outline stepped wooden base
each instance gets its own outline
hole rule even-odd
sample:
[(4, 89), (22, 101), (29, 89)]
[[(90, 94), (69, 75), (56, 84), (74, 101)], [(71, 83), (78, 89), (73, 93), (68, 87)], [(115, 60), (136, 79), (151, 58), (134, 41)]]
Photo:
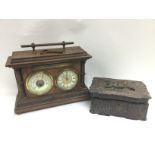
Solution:
[(78, 90), (61, 94), (55, 94), (54, 96), (50, 95), (46, 96), (43, 97), (43, 96), (35, 98), (36, 97), (29, 98), (25, 97), (21, 97), (18, 95), (16, 99), (15, 112), (17, 114), (19, 114), (32, 111), (48, 108), (52, 107), (66, 104), (76, 102), (83, 101), (91, 99), (90, 98), (89, 92), (87, 88), (83, 88), (83, 89)]

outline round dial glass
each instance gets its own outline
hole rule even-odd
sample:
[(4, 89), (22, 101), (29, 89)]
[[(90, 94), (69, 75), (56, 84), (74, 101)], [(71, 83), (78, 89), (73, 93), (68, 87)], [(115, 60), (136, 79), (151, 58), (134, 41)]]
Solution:
[(57, 84), (60, 89), (66, 90), (70, 90), (75, 87), (78, 81), (78, 76), (74, 71), (70, 70), (66, 70), (64, 71), (59, 75), (57, 80)]
[(36, 72), (32, 74), (30, 74), (26, 80), (26, 87), (28, 91), (32, 94), (37, 95), (43, 95), (49, 92), (51, 89), (53, 85), (53, 80), (52, 76), (48, 73), (44, 71), (39, 71), (37, 72)]

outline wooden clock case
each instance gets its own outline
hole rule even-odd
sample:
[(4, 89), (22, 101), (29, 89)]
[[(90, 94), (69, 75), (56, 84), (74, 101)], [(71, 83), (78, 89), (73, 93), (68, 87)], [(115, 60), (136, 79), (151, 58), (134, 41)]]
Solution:
[[(91, 58), (91, 56), (79, 46), (72, 46), (74, 47), (58, 48), (54, 48), (43, 50), (42, 49), (33, 51), (34, 50), (20, 51), (12, 52), (12, 56), (9, 56), (6, 63), (6, 67), (10, 67), (14, 69), (16, 79), (18, 88), (18, 94), (16, 98), (15, 111), (16, 114), (19, 114), (27, 112), (55, 106), (71, 103), (80, 101), (89, 100), (90, 97), (88, 89), (84, 83), (85, 71), (85, 63), (87, 59)], [(26, 88), (26, 78), (30, 75), (37, 71), (45, 71), (51, 74), (53, 78), (53, 82), (54, 84), (51, 90), (45, 95), (37, 96), (38, 95), (33, 95), (28, 92)], [(78, 81), (76, 85), (73, 89), (65, 91), (58, 88), (56, 80), (59, 74), (65, 70), (69, 69), (74, 71), (78, 76)]]

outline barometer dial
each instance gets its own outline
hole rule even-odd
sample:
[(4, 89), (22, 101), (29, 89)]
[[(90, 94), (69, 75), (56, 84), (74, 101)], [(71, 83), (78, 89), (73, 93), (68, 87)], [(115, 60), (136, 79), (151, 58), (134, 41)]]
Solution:
[(29, 75), (26, 80), (26, 87), (28, 91), (32, 94), (37, 95), (43, 95), (49, 92), (53, 86), (53, 79), (51, 75), (47, 72), (43, 71), (40, 71), (36, 72), (32, 74)]
[(57, 84), (60, 89), (66, 90), (70, 90), (75, 87), (78, 81), (78, 76), (74, 71), (70, 70), (66, 70), (64, 71), (58, 76), (57, 80)]

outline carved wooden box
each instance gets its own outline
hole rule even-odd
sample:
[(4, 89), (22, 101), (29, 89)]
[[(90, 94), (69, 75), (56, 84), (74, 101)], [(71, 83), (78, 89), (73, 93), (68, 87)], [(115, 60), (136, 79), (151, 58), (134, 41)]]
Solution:
[(151, 98), (144, 83), (140, 82), (141, 81), (121, 80), (105, 78), (94, 78), (92, 84), (90, 88), (90, 93), (92, 101), (91, 102), (91, 107), (90, 111), (91, 113), (95, 113), (103, 115), (110, 115), (123, 117), (131, 119), (140, 120), (146, 120), (146, 118), (148, 107), (148, 100)]

